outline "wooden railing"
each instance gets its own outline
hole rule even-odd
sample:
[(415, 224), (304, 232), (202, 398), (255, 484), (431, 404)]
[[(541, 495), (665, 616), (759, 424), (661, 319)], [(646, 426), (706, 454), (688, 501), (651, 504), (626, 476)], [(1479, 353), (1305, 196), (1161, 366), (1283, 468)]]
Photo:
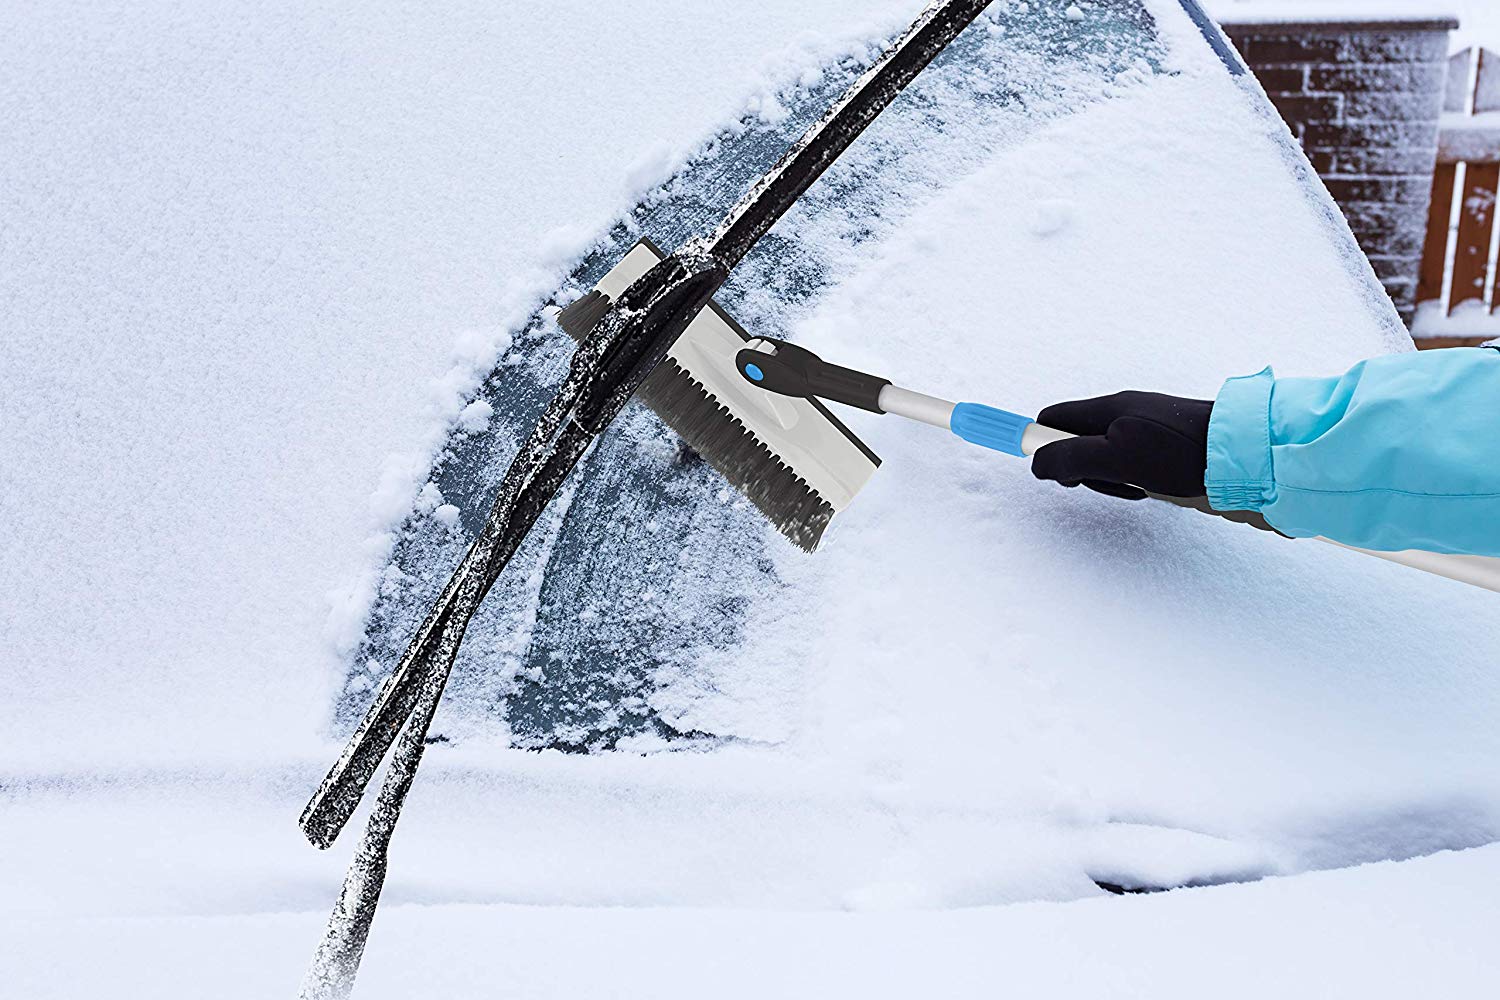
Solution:
[(1477, 343), (1500, 336), (1500, 269), (1496, 259), (1500, 244), (1495, 200), (1500, 189), (1500, 55), (1488, 49), (1469, 49), (1452, 56), (1427, 231), (1418, 286), (1418, 313), (1412, 330), (1422, 346)]

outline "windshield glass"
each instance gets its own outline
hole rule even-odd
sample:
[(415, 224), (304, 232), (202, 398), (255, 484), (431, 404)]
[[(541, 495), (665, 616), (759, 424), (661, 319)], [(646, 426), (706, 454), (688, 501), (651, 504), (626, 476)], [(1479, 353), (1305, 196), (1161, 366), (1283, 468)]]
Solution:
[[(835, 361), (885, 364), (909, 382), (930, 372), (933, 391), (957, 392), (952, 366), (983, 357), (1004, 358), (1027, 345), (1050, 344), (1056, 391), (1077, 393), (1097, 386), (1079, 352), (1119, 350), (1118, 336), (1096, 325), (1112, 308), (1187, 313), (1182, 291), (1195, 280), (1155, 218), (1208, 181), (1214, 197), (1252, 174), (1259, 192), (1268, 173), (1307, 239), (1319, 239), (1328, 281), (1359, 302), (1369, 297), (1328, 235), (1306, 236), (1320, 209), (1268, 118), (1229, 80), (1237, 68), (1175, 3), (1027, 1), (995, 4), (918, 78), (736, 269), (717, 299), (750, 333), (802, 341)], [(776, 739), (775, 713), (730, 707), (779, 698), (803, 677), (797, 635), (849, 595), (807, 583), (839, 558), (798, 554), (638, 402), (599, 443), (489, 596), (468, 635), (436, 730), (448, 738), (494, 737), (522, 747), (587, 751), (689, 740)], [(554, 308), (586, 291), (644, 235), (668, 250), (710, 228), (862, 71), (883, 44), (873, 39), (866, 49), (754, 99), (743, 117), (704, 142), (697, 155), (604, 234), (554, 299), (522, 330), (477, 397), (494, 412), (485, 426), (456, 425), (401, 536), (337, 709), (339, 721), (352, 726), (480, 524), (517, 442), (561, 376), (572, 345), (550, 318)], [(880, 502), (862, 496), (831, 530), (825, 549), (899, 546), (900, 526), (879, 520)], [(1026, 471), (952, 450), (950, 467), (935, 469), (957, 493), (988, 490), (982, 479), (1030, 489)], [(924, 298), (903, 302), (906, 313), (875, 316), (850, 296), (884, 268), (885, 276), (924, 274)], [(985, 401), (1015, 407), (1040, 374), (1001, 370), (973, 389)], [(1202, 218), (1203, 204), (1183, 244), (1216, 253), (1239, 242), (1240, 233)], [(962, 271), (981, 294), (975, 311), (935, 324)], [(915, 430), (863, 421), (855, 428), (879, 454)], [(1260, 161), (1250, 166), (1222, 148), (1225, 108)], [(939, 230), (930, 214), (967, 199), (1002, 212), (993, 220), (962, 208)], [(887, 558), (873, 554), (855, 589), (879, 578)], [(1060, 157), (1058, 136), (1070, 127), (1082, 138)], [(1355, 311), (1368, 326), (1385, 322), (1367, 301)], [(868, 495), (905, 477), (882, 469)], [(1063, 497), (1058, 530), (1076, 530)], [(971, 517), (940, 502), (934, 517)], [(1016, 219), (1015, 231), (974, 232)], [(927, 438), (920, 447), (954, 449), (946, 440)], [(1046, 257), (1071, 242), (1073, 256)]]

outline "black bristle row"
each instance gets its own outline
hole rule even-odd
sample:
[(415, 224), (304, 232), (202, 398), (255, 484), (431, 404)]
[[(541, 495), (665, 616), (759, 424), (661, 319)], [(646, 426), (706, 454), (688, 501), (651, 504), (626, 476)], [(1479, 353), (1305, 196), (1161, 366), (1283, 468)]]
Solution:
[(607, 312), (611, 304), (610, 298), (598, 289), (594, 289), (575, 301), (561, 308), (556, 317), (557, 324), (574, 340), (581, 342), (595, 327)]
[(788, 539), (806, 551), (814, 551), (835, 512), (832, 506), (763, 444), (740, 420), (686, 371), (667, 358), (654, 370), (637, 392), (638, 397), (733, 486), (745, 495)]

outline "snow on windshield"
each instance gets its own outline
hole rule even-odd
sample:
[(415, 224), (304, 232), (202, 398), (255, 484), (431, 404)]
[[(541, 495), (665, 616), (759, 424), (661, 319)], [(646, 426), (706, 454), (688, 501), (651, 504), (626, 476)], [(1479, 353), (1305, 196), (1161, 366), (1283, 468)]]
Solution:
[[(732, 727), (699, 728), (684, 721), (679, 707), (716, 660), (734, 659), (743, 643), (746, 610), (763, 599), (796, 601), (784, 584), (788, 552), (764, 531), (755, 514), (653, 419), (636, 408), (602, 443), (575, 488), (530, 544), (487, 605), (456, 671), (442, 728), (452, 737), (493, 734), (518, 745), (585, 751), (681, 739), (750, 737)], [(984, 17), (948, 50), (740, 266), (719, 299), (755, 334), (787, 335), (915, 209), (979, 168), (998, 149), (1022, 147), (1049, 124), (1140, 89), (1161, 71), (1162, 48), (1148, 12), (1129, 2), (1098, 6), (1086, 18), (1077, 6), (1017, 4)], [(460, 420), (380, 581), (380, 596), (337, 714), (344, 724), (357, 717), (482, 518), (517, 437), (543, 401), (572, 345), (542, 316), (519, 335), (475, 403), (491, 415), (477, 434)], [(754, 98), (750, 113), (699, 151), (682, 171), (655, 189), (588, 255), (559, 302), (587, 288), (643, 234), (668, 248), (712, 227), (741, 192), (785, 150), (880, 50), (874, 44)]]

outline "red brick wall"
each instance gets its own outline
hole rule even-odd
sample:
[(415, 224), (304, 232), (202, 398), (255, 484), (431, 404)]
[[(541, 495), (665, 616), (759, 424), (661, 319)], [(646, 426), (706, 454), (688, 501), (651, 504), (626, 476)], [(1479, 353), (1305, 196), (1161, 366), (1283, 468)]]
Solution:
[(1409, 323), (1413, 313), (1437, 147), (1438, 122), (1447, 78), (1448, 32), (1458, 25), (1448, 18), (1415, 21), (1275, 24), (1224, 24), (1224, 29), (1306, 150), (1309, 159), (1344, 212), (1355, 235), (1402, 316)]

